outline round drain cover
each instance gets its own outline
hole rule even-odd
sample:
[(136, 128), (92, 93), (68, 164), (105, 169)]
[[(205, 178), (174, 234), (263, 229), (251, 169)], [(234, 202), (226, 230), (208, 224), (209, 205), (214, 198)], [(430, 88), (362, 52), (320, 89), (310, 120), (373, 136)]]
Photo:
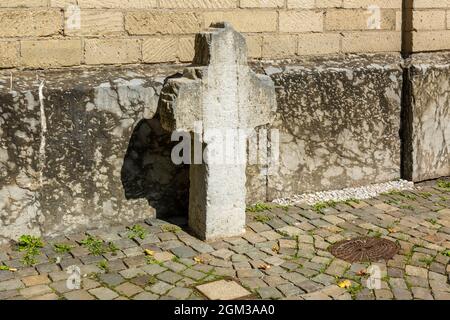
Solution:
[(390, 260), (399, 250), (399, 246), (395, 243), (387, 239), (370, 237), (360, 237), (349, 240), (346, 240), (338, 242), (331, 246), (329, 250), (334, 256), (350, 263), (357, 262), (375, 262), (381, 260)]

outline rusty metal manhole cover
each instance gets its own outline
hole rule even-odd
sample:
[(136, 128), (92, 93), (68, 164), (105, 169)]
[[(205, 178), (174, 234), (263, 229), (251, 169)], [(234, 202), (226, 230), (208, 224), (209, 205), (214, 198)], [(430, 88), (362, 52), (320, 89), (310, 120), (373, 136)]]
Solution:
[(395, 243), (387, 239), (370, 237), (360, 237), (349, 240), (346, 240), (338, 242), (331, 246), (329, 250), (336, 257), (351, 263), (356, 262), (375, 262), (379, 260), (390, 260), (399, 250), (399, 246)]

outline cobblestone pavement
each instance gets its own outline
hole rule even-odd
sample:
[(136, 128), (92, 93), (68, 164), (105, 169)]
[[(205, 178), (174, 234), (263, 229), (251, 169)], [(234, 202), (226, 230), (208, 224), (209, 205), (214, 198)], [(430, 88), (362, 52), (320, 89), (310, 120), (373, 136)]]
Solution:
[[(108, 230), (93, 230), (54, 239), (44, 239), (44, 248), (24, 244), (23, 251), (18, 251), (16, 245), (3, 246), (0, 251), (0, 264), (5, 270), (0, 271), (0, 299), (207, 299), (208, 290), (217, 293), (226, 282), (220, 279), (232, 280), (242, 286), (242, 290), (231, 289), (251, 299), (450, 299), (449, 271), (450, 245), (450, 188), (438, 188), (436, 182), (431, 182), (411, 192), (391, 192), (370, 200), (333, 203), (320, 203), (314, 206), (279, 207), (261, 204), (250, 208), (247, 219), (247, 233), (243, 236), (207, 243), (198, 240), (176, 226), (160, 220), (150, 219), (136, 227), (131, 226), (115, 227)], [(369, 290), (366, 285), (368, 263), (349, 263), (333, 257), (327, 250), (334, 242), (363, 235), (382, 237), (397, 242), (401, 248), (392, 260), (374, 263), (382, 270), (380, 289)], [(69, 290), (66, 279), (76, 277), (76, 271), (66, 272), (72, 266), (79, 266), (81, 273), (81, 289)], [(25, 267), (24, 260), (34, 265)], [(199, 286), (212, 283), (210, 288)]]

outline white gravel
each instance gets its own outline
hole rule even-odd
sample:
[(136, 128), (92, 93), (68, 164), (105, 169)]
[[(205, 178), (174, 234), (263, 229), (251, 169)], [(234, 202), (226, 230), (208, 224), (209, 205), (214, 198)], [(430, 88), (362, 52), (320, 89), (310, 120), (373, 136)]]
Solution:
[(345, 201), (351, 199), (355, 199), (362, 200), (376, 197), (382, 193), (383, 193), (395, 190), (401, 191), (402, 190), (414, 190), (414, 183), (404, 180), (398, 180), (394, 181), (353, 188), (348, 188), (340, 190), (328, 191), (297, 195), (286, 198), (277, 199), (272, 202), (282, 205), (287, 205), (304, 204), (313, 205), (319, 202), (332, 201)]

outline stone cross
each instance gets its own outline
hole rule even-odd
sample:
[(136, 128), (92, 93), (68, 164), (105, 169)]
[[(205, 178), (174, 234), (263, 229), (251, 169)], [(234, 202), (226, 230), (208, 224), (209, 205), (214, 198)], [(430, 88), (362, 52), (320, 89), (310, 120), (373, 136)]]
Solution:
[[(274, 115), (276, 108), (275, 86), (270, 77), (254, 73), (249, 67), (247, 61), (247, 49), (245, 38), (227, 23), (212, 24), (208, 30), (197, 35), (195, 42), (195, 57), (192, 65), (184, 70), (182, 77), (168, 78), (161, 94), (160, 115), (163, 128), (172, 132), (187, 132), (194, 145), (193, 160), (190, 169), (189, 226), (198, 237), (209, 240), (245, 234), (246, 206), (246, 170), (248, 133), (258, 126), (268, 124)], [(201, 149), (200, 160), (195, 149), (196, 144)], [(224, 155), (226, 160), (218, 155)]]

